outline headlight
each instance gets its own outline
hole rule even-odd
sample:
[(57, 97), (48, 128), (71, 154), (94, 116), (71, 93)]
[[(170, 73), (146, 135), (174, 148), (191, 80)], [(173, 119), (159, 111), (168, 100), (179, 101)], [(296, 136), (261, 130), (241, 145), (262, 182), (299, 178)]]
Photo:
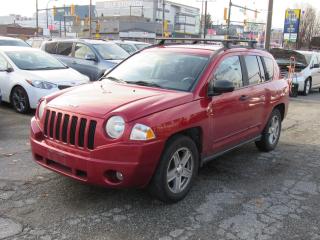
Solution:
[(40, 104), (38, 108), (38, 115), (39, 119), (42, 119), (44, 113), (45, 105), (46, 107), (46, 102), (44, 99)]
[(106, 127), (106, 131), (109, 137), (116, 139), (121, 137), (124, 131), (125, 127), (125, 123), (124, 119), (120, 116), (112, 116), (107, 122)]
[(45, 89), (49, 90), (53, 88), (57, 88), (59, 86), (56, 84), (50, 83), (45, 81), (37, 80), (26, 80), (28, 83), (34, 87), (38, 88)]
[(149, 127), (145, 125), (141, 124), (135, 124), (131, 132), (130, 139), (131, 140), (150, 140), (155, 138), (155, 135), (152, 129)]

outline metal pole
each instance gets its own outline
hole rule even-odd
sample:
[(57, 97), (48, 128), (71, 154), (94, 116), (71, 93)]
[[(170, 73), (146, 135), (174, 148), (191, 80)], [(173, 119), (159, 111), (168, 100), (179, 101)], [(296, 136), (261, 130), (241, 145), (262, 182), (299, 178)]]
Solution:
[(207, 24), (207, 0), (205, 2), (205, 9), (204, 24), (204, 33), (203, 34), (204, 38), (206, 38)]
[(89, 5), (89, 38), (93, 37), (92, 36), (92, 13), (91, 15), (92, 9), (92, 0), (90, 0)]
[(231, 16), (232, 2), (231, 0), (229, 2), (229, 4), (228, 17), (227, 32), (227, 38), (229, 38), (230, 30)]
[(64, 19), (64, 35), (66, 38), (66, 8), (64, 4), (64, 17), (63, 15)]
[(162, 0), (162, 37), (166, 36), (165, 35), (165, 0)]
[(269, 50), (270, 48), (271, 31), (272, 23), (273, 4), (273, 0), (269, 0), (268, 9), (268, 16), (266, 28), (265, 41), (265, 49)]
[(36, 36), (38, 36), (39, 25), (38, 18), (38, 0), (36, 0)]
[(201, 28), (200, 32), (202, 38), (203, 37), (204, 27), (203, 20), (204, 16), (203, 13), (203, 9), (204, 5), (203, 7), (204, 3), (203, 5), (203, 0), (200, 2), (202, 2), (201, 11), (201, 19), (200, 20), (201, 22), (200, 27), (201, 25), (200, 30)]

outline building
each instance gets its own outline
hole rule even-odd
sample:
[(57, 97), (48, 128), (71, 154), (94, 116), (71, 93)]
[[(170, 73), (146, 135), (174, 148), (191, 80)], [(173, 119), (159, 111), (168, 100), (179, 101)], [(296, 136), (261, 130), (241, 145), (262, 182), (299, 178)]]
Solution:
[(24, 40), (29, 38), (35, 36), (36, 30), (36, 28), (28, 27), (23, 27), (17, 24), (2, 24), (4, 25), (0, 25), (0, 34), (1, 36), (16, 37), (23, 39), (25, 39)]
[[(132, 16), (145, 18), (147, 20), (144, 22), (158, 23), (162, 25), (162, 21), (163, 7), (161, 0), (104, 0), (106, 1), (96, 2), (96, 12), (98, 17), (123, 17)], [(189, 6), (182, 4), (175, 3), (170, 1), (165, 1), (165, 19), (167, 27), (166, 31), (172, 36), (177, 37), (189, 36), (190, 37), (195, 36), (199, 36), (200, 26), (200, 9)], [(155, 28), (154, 33), (158, 34)]]

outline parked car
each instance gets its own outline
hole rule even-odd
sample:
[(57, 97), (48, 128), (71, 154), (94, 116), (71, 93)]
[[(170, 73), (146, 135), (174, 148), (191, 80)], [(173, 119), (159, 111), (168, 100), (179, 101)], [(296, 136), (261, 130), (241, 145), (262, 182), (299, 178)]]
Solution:
[(149, 46), (151, 46), (151, 44), (142, 42), (134, 41), (133, 41), (115, 40), (114, 42), (122, 48), (131, 55), (132, 54), (136, 52)]
[(30, 38), (25, 42), (28, 43), (31, 47), (36, 48), (40, 48), (44, 42), (50, 40), (50, 38), (44, 37), (31, 37), (33, 38)]
[(299, 84), (298, 91), (304, 95), (308, 95), (311, 89), (320, 89), (320, 57), (319, 53), (310, 51), (299, 51), (275, 48), (270, 50), (270, 52), (275, 58), (281, 70), (281, 76), (284, 77), (288, 74), (288, 66), (290, 63), (290, 57), (294, 57), (295, 61), (295, 68), (294, 81)]
[(56, 93), (48, 97), (43, 98), (31, 123), (31, 147), (36, 162), (46, 168), (82, 182), (117, 188), (130, 187), (148, 187), (153, 195), (165, 202), (175, 202), (184, 198), (190, 189), (200, 166), (222, 154), (249, 142), (254, 142), (261, 151), (272, 151), (276, 146), (280, 137), (281, 123), (287, 113), (289, 88), (287, 81), (280, 79), (278, 67), (272, 55), (262, 50), (237, 46), (230, 47), (230, 42), (226, 41), (223, 48), (213, 45), (166, 45), (162, 42), (157, 46), (145, 49), (133, 55), (111, 70), (101, 81)]
[(42, 45), (41, 49), (51, 54), (55, 54), (56, 57), (70, 67), (89, 77), (91, 81), (97, 80), (104, 75), (105, 71), (112, 68), (123, 60), (129, 56), (129, 54), (116, 44), (114, 42), (110, 42), (101, 40), (73, 39), (69, 40), (57, 40), (47, 41)]
[(26, 43), (26, 42), (22, 40), (17, 38), (7, 37), (0, 36), (0, 46), (16, 46), (29, 47), (31, 46)]
[(2, 101), (2, 93), (0, 88), (0, 105)]
[(40, 50), (28, 47), (0, 47), (0, 87), (2, 91), (2, 100), (11, 103), (15, 110), (20, 113), (26, 113), (31, 109), (35, 109), (40, 98), (59, 90), (89, 82), (89, 78), (68, 67), (58, 60), (50, 55)]

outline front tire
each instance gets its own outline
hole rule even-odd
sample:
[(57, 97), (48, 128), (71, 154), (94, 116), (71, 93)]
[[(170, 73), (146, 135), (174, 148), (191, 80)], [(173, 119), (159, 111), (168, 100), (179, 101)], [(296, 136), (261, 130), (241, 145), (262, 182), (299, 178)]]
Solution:
[(16, 112), (24, 114), (29, 112), (30, 111), (30, 107), (28, 95), (24, 88), (20, 86), (16, 86), (12, 91), (10, 99), (11, 106), (12, 105)]
[(265, 128), (262, 133), (261, 139), (255, 143), (257, 147), (260, 151), (267, 152), (274, 150), (278, 143), (280, 137), (281, 129), (282, 118), (279, 109), (275, 108), (272, 112), (268, 122)]
[(308, 78), (305, 82), (304, 87), (303, 95), (306, 96), (310, 93), (311, 85), (311, 79)]
[(166, 145), (158, 166), (149, 186), (149, 189), (152, 195), (161, 201), (168, 203), (174, 203), (183, 199), (188, 193), (197, 174), (199, 163), (199, 155), (197, 147), (193, 140), (188, 137), (181, 135), (177, 135), (170, 140)]

